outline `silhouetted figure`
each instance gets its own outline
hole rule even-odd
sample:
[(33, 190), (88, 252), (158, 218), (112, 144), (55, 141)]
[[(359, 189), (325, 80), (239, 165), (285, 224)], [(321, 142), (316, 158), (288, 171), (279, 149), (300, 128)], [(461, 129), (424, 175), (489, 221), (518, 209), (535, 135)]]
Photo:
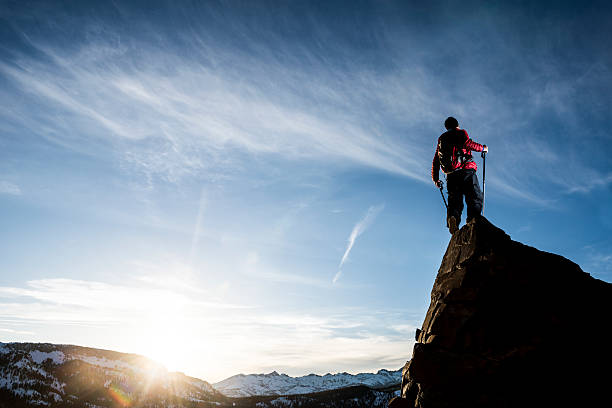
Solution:
[(480, 215), (482, 211), (483, 197), (476, 174), (477, 166), (473, 159), (471, 151), (488, 152), (487, 146), (479, 144), (471, 140), (465, 130), (459, 128), (458, 120), (453, 117), (449, 117), (443, 122), (447, 131), (439, 137), (432, 165), (432, 178), (437, 187), (442, 186), (439, 177), (439, 168), (446, 174), (448, 194), (447, 225), (451, 234), (456, 232), (460, 223), (463, 206), (463, 199), (464, 195), (467, 206), (467, 222)]

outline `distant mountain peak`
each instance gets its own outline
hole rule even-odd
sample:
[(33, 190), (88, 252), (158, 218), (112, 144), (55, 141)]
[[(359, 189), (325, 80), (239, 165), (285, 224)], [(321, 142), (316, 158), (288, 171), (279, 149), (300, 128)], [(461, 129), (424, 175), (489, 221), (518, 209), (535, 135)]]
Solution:
[(265, 374), (236, 375), (214, 384), (213, 387), (224, 394), (233, 397), (240, 397), (274, 395), (285, 395), (306, 394), (325, 391), (353, 386), (362, 385), (372, 388), (383, 388), (399, 384), (401, 380), (401, 370), (394, 371), (380, 370), (376, 373), (362, 373), (353, 375), (346, 372), (335, 374), (328, 373), (322, 376), (313, 373), (300, 377), (292, 377), (285, 374), (279, 374), (275, 371)]

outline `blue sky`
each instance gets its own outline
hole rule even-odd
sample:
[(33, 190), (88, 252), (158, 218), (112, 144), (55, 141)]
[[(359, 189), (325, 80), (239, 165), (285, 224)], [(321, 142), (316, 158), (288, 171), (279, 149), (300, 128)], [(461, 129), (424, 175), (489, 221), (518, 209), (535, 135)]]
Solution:
[(2, 2), (0, 14), (0, 240), (0, 341), (37, 341), (77, 344), (145, 354), (175, 369), (213, 382), (237, 373), (280, 371), (292, 375), (399, 368), (410, 356), (414, 334), (429, 304), (429, 292), (449, 238), (442, 201), (429, 176), (435, 142), (446, 116), (454, 115), (475, 141), (489, 145), (485, 215), (519, 242), (568, 257), (598, 279), (612, 279), (612, 152), (609, 119), (612, 103), (611, 7), (603, 3), (489, 2), (271, 2)]

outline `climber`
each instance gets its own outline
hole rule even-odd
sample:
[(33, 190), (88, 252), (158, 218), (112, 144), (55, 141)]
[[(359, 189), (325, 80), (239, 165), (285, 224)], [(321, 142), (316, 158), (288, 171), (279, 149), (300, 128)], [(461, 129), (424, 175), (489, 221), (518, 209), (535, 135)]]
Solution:
[(463, 206), (463, 199), (464, 195), (467, 206), (467, 223), (482, 213), (483, 196), (479, 186), (476, 174), (477, 166), (472, 157), (470, 151), (488, 152), (487, 146), (479, 144), (471, 140), (465, 130), (459, 128), (458, 120), (453, 117), (449, 117), (445, 120), (444, 125), (447, 131), (438, 138), (437, 146), (433, 160), (431, 173), (433, 181), (438, 188), (442, 188), (442, 182), (439, 178), (439, 167), (446, 174), (448, 195), (447, 220), (447, 226), (452, 235), (456, 232), (460, 223)]

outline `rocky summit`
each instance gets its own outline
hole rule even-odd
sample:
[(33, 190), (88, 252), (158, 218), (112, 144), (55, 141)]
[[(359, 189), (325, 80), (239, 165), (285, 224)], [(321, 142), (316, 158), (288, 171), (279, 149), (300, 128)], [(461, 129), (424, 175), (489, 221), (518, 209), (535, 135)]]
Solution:
[(433, 408), (450, 407), (595, 407), (612, 406), (609, 388), (612, 339), (612, 284), (593, 278), (574, 263), (558, 255), (540, 251), (512, 240), (507, 234), (484, 218), (480, 218), (465, 226), (452, 237), (437, 275), (431, 295), (431, 302), (421, 329), (417, 330), (412, 359), (404, 366), (402, 378), (402, 396), (391, 401), (389, 407)]

